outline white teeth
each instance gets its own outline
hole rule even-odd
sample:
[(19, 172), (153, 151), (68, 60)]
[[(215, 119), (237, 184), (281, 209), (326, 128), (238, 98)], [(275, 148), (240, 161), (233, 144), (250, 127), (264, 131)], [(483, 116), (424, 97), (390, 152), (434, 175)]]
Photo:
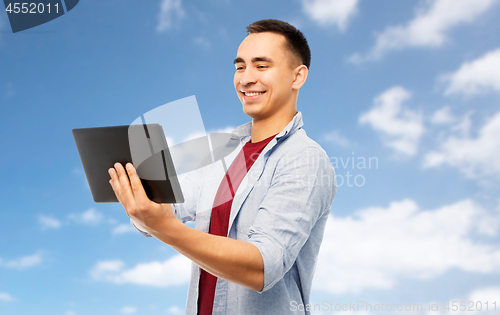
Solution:
[(250, 92), (245, 92), (243, 93), (247, 96), (255, 96), (265, 93), (263, 92), (256, 92), (248, 93)]

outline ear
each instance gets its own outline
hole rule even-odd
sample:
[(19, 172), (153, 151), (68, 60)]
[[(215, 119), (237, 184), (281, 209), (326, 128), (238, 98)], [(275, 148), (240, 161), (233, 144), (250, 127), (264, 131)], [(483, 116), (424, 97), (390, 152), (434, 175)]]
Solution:
[(308, 74), (308, 68), (304, 65), (300, 65), (294, 69), (294, 80), (292, 84), (292, 89), (297, 90), (299, 90), (306, 81)]

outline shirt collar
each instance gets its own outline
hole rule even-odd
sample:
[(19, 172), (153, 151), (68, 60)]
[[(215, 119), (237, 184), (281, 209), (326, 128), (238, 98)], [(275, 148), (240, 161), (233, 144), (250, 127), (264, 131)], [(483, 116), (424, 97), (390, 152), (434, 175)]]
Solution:
[[(275, 137), (277, 141), (281, 141), (281, 139), (285, 139), (303, 126), (302, 114), (299, 110), (288, 125)], [(250, 140), (251, 132), (252, 122), (248, 122), (236, 128), (232, 133), (234, 135), (240, 138), (241, 142), (246, 142)]]

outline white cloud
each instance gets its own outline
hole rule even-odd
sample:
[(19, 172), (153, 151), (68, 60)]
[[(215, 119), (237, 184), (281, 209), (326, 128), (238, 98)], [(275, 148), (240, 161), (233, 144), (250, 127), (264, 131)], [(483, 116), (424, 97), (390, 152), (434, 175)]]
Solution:
[[(492, 287), (480, 288), (473, 291), (469, 293), (467, 297), (456, 297), (449, 299), (449, 301), (460, 301), (455, 303), (456, 307), (459, 311), (453, 311), (454, 306), (451, 302), (447, 305), (450, 307), (450, 311), (448, 311), (441, 313), (432, 312), (432, 314), (440, 315), (441, 314), (463, 315), (474, 314), (489, 315), (498, 314), (498, 306), (500, 303), (500, 287)], [(464, 311), (460, 311), (460, 303), (462, 300), (466, 307)], [(445, 303), (442, 307), (443, 310), (446, 305)], [(448, 301), (444, 302), (448, 304)], [(430, 315), (431, 312), (427, 313)]]
[(129, 233), (133, 232), (137, 232), (137, 230), (133, 228), (130, 224), (120, 224), (113, 229), (112, 234), (115, 235)]
[(389, 51), (398, 50), (414, 47), (440, 47), (446, 42), (448, 33), (454, 28), (462, 24), (473, 22), (490, 9), (497, 0), (442, 0), (430, 1), (426, 0), (423, 4), (416, 12), (416, 16), (405, 25), (391, 26), (377, 36), (375, 45), (366, 55), (355, 54), (350, 57), (350, 61), (355, 62), (359, 62), (367, 60), (375, 60), (380, 58)]
[(336, 25), (342, 32), (346, 29), (350, 19), (354, 16), (357, 11), (357, 7), (359, 0), (302, 0), (303, 10), (309, 18), (323, 26)]
[(323, 139), (328, 142), (342, 146), (346, 146), (349, 145), (349, 140), (342, 135), (341, 135), (339, 131), (335, 130), (333, 131), (332, 131), (323, 135)]
[(116, 260), (112, 260), (114, 261), (104, 261), (98, 262), (95, 266), (90, 272), (90, 274), (94, 279), (99, 280), (103, 280), (110, 279), (106, 277), (107, 274), (121, 271), (123, 268), (124, 264), (122, 261)]
[(335, 294), (356, 293), (369, 289), (391, 289), (403, 278), (411, 278), (423, 280), (434, 278), (452, 269), (460, 269), (467, 272), (487, 274), (500, 272), (500, 246), (472, 241), (471, 236), (478, 234), (492, 236), (497, 232), (499, 225), (499, 218), (490, 215), (472, 200), (468, 199), (429, 211), (421, 210), (413, 200), (406, 199), (398, 202), (392, 202), (387, 208), (373, 207), (362, 209), (347, 217), (330, 217), (327, 223), (314, 280), (314, 288)]
[(500, 305), (500, 286), (495, 286), (497, 287), (490, 287), (478, 289), (472, 292), (469, 296), (468, 300), (471, 301), (482, 301), (482, 302), (484, 306), (484, 302), (488, 301), (490, 306), (494, 303), (495, 301), (497, 306)]
[(24, 269), (38, 265), (42, 263), (42, 255), (40, 252), (35, 254), (28, 256), (21, 257), (16, 259), (10, 260), (5, 261), (0, 258), (0, 267), (10, 268), (17, 269)]
[(411, 93), (402, 87), (396, 86), (385, 91), (374, 99), (374, 107), (369, 111), (361, 115), (359, 119), (359, 124), (369, 124), (371, 127), (379, 132), (385, 145), (394, 149), (398, 152), (411, 156), (417, 152), (419, 140), (424, 131), (421, 114), (411, 110), (402, 106), (402, 103), (411, 97)]
[(61, 226), (61, 222), (58, 220), (54, 218), (47, 216), (41, 215), (38, 217), (38, 221), (41, 226), (42, 230), (53, 229), (59, 229)]
[(100, 223), (101, 223), (104, 218), (103, 214), (97, 211), (93, 208), (91, 208), (86, 211), (82, 213), (78, 214), (74, 213), (69, 215), (68, 217), (72, 220), (77, 223), (88, 225), (96, 225)]
[(110, 282), (116, 284), (130, 283), (134, 284), (159, 287), (166, 287), (184, 284), (188, 282), (190, 275), (191, 263), (188, 259), (181, 255), (177, 255), (163, 262), (140, 263), (131, 269), (125, 270), (123, 262), (117, 260), (113, 261), (104, 261), (98, 262), (90, 272), (91, 277), (96, 280)]
[(449, 124), (455, 121), (455, 118), (451, 111), (451, 110), (450, 106), (445, 106), (434, 112), (434, 113), (431, 118), (431, 123), (436, 124)]
[(0, 301), (6, 301), (6, 302), (14, 300), (12, 299), (14, 298), (10, 295), (6, 293), (2, 292), (0, 292)]
[(471, 95), (485, 93), (491, 91), (495, 91), (500, 92), (500, 49), (489, 52), (477, 59), (463, 64), (458, 70), (452, 73), (443, 75), (440, 80), (449, 83), (445, 91), (445, 95), (460, 94)]
[(207, 133), (227, 133), (231, 134), (236, 128), (237, 127), (229, 126), (225, 126), (227, 127), (220, 128), (213, 130), (212, 130)]
[(136, 307), (126, 306), (128, 307), (124, 307), (121, 309), (121, 313), (126, 314), (132, 314), (136, 313), (137, 309)]
[(174, 306), (170, 307), (167, 311), (167, 314), (178, 315), (182, 315), (186, 313), (183, 310), (176, 306)]
[(185, 16), (185, 12), (182, 6), (182, 0), (163, 0), (160, 6), (159, 23), (157, 27), (157, 32), (163, 32), (167, 30), (172, 28), (175, 24), (180, 22), (181, 19)]
[[(438, 150), (429, 152), (425, 155), (423, 165), (425, 168), (441, 166), (445, 164), (457, 168), (469, 178), (496, 177), (500, 174), (500, 150), (500, 112), (497, 112), (479, 131), (477, 137), (473, 138), (468, 136), (456, 137), (458, 136), (450, 136), (442, 141)], [(468, 129), (470, 125), (467, 115), (461, 127)]]
[(461, 119), (461, 120), (451, 127), (451, 131), (458, 131), (461, 135), (465, 137), (469, 135), (472, 124), (470, 117), (473, 113), (473, 111), (468, 111)]

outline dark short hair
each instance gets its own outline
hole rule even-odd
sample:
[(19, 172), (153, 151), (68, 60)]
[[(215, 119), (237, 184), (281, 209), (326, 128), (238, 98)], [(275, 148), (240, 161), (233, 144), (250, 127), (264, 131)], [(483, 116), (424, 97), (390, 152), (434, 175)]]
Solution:
[(286, 46), (308, 69), (310, 67), (311, 55), (310, 49), (304, 34), (289, 23), (273, 19), (267, 19), (265, 20), (261, 20), (253, 23), (247, 27), (248, 34), (270, 32), (280, 34), (284, 36), (286, 40)]

